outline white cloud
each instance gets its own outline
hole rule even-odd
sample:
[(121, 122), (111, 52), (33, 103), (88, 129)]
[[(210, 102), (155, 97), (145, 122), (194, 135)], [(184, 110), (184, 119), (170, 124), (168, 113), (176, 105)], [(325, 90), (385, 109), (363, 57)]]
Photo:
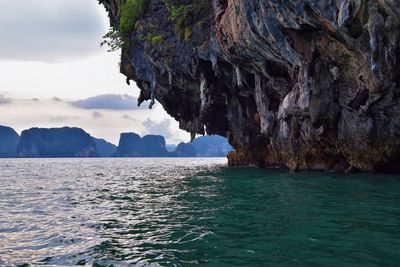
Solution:
[(4, 95), (0, 95), (0, 105), (7, 104), (11, 103), (11, 99), (9, 98), (4, 97)]
[[(128, 93), (137, 96), (139, 92), (136, 86), (128, 86), (125, 81), (125, 77), (119, 73), (118, 63), (120, 59), (119, 52), (107, 53), (105, 48), (99, 48), (102, 37), (109, 27), (107, 15), (104, 8), (98, 4), (96, 0), (20, 0), (0, 1), (0, 71), (1, 75), (0, 84), (0, 95), (5, 94), (13, 98), (49, 98), (56, 96), (62, 99), (82, 99), (90, 96), (104, 94), (124, 94)], [(66, 49), (62, 46), (70, 40), (76, 41), (76, 46)], [(47, 44), (39, 47), (34, 43), (43, 41)]]
[(157, 122), (152, 120), (148, 118), (147, 120), (143, 122), (143, 126), (145, 127), (145, 132), (144, 130), (143, 135), (150, 134), (161, 135), (165, 137), (167, 139), (173, 137), (173, 135), (171, 129), (171, 120), (169, 119), (165, 119), (160, 122)]
[(52, 116), (50, 117), (50, 121), (57, 123), (61, 122), (65, 122), (69, 121), (74, 120), (76, 121), (80, 119), (80, 117), (78, 116), (65, 116), (60, 115), (56, 116)]
[[(0, 84), (0, 94), (6, 94), (11, 97), (22, 98), (50, 98), (56, 96), (63, 99), (81, 99), (96, 95), (105, 94), (128, 94), (136, 96), (140, 93), (138, 89), (135, 85), (128, 86), (125, 81), (126, 77), (119, 73), (118, 62), (120, 58), (117, 52), (113, 53), (107, 53), (104, 49), (98, 48), (101, 53), (93, 57), (87, 58), (77, 61), (58, 63), (37, 62), (15, 61), (0, 61), (0, 71), (1, 75)], [(1, 40), (0, 42), (0, 51), (1, 49)]]
[[(173, 120), (171, 120), (169, 116), (159, 105), (151, 110), (147, 109), (125, 110), (89, 110), (77, 108), (70, 105), (68, 98), (61, 101), (56, 101), (52, 98), (40, 98), (34, 101), (31, 99), (11, 98), (9, 104), (5, 105), (0, 105), (0, 125), (10, 126), (20, 133), (24, 130), (34, 127), (41, 127), (46, 128), (70, 126), (71, 127), (78, 127), (83, 129), (95, 137), (102, 138), (114, 143), (118, 143), (121, 132), (132, 132), (150, 134), (161, 134), (165, 136), (168, 143), (178, 143), (181, 141), (187, 141), (188, 134), (178, 129), (178, 123)], [(152, 118), (157, 118), (161, 122), (153, 121)], [(3, 98), (8, 99), (6, 94)]]
[(1, 38), (0, 49), (0, 59), (15, 60), (25, 60), (58, 62), (75, 58), (87, 57), (95, 52), (100, 40), (106, 26), (106, 22), (103, 17), (96, 0), (13, 0), (11, 1), (0, 1), (0, 34)]
[[(0, 103), (0, 124), (11, 126), (20, 132), (25, 129), (33, 127), (53, 127), (74, 126), (82, 128), (93, 135), (117, 143), (120, 132), (146, 132), (150, 129), (157, 129), (156, 125), (166, 119), (170, 120), (171, 137), (166, 139), (168, 143), (177, 143), (188, 140), (188, 134), (178, 129), (178, 123), (170, 118), (160, 105), (156, 105), (152, 110), (142, 109), (113, 110), (109, 109), (90, 110), (73, 107), (70, 102), (77, 99), (86, 99), (96, 95), (106, 95), (110, 94), (123, 95), (128, 94), (135, 98), (140, 94), (136, 85), (127, 86), (123, 75), (119, 73), (119, 52), (107, 53), (105, 48), (98, 47), (102, 37), (109, 27), (106, 12), (95, 0), (0, 0)], [(143, 124), (148, 118), (155, 123), (145, 124), (151, 128), (146, 128)], [(101, 111), (101, 115), (94, 119), (94, 111)]]
[(85, 109), (95, 109), (118, 110), (125, 110), (144, 109), (144, 107), (138, 107), (137, 105), (138, 99), (134, 97), (127, 94), (122, 95), (116, 94), (106, 94), (104, 95), (100, 95), (81, 100), (73, 101), (70, 103), (75, 107)]

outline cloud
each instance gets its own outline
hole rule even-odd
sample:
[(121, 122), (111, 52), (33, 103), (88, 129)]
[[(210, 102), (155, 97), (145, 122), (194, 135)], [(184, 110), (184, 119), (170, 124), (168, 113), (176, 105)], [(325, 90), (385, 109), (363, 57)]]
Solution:
[(81, 117), (75, 116), (52, 116), (51, 118), (50, 116), (50, 121), (53, 122), (58, 122), (75, 121), (77, 120)]
[(150, 119), (148, 119), (142, 123), (145, 128), (145, 132), (143, 132), (143, 135), (150, 134), (162, 135), (163, 136), (167, 139), (173, 137), (173, 134), (171, 130), (171, 120), (169, 119), (164, 119), (163, 121), (159, 122), (154, 121)]
[(93, 54), (99, 43), (104, 32), (105, 25), (100, 8), (95, 0), (41, 0), (14, 0), (10, 1), (0, 1), (0, 34), (1, 38), (0, 51), (0, 59), (22, 60), (45, 61), (61, 61), (71, 58), (78, 58)]
[(99, 111), (95, 111), (92, 113), (92, 117), (96, 119), (102, 117), (103, 117), (102, 113), (98, 112)]
[(112, 142), (117, 143), (121, 132), (136, 132), (144, 135), (149, 134), (157, 134), (165, 136), (168, 144), (175, 144), (189, 140), (189, 134), (178, 129), (179, 124), (174, 120), (164, 111), (160, 105), (151, 110), (146, 109), (129, 111), (123, 110), (84, 110), (76, 108), (70, 104), (70, 99), (63, 97), (61, 102), (53, 101), (52, 97), (41, 97), (36, 101), (32, 101), (32, 97), (24, 98), (14, 95), (10, 92), (1, 92), (6, 98), (10, 97), (12, 103), (0, 105), (0, 125), (8, 125), (13, 128), (18, 132), (34, 127), (42, 127), (46, 128), (70, 126), (79, 127), (96, 137), (100, 137)]
[(124, 114), (120, 117), (127, 120), (136, 121), (138, 121), (136, 119), (127, 114)]
[(10, 98), (7, 98), (3, 96), (5, 95), (0, 95), (0, 105), (6, 104), (10, 104), (12, 102)]
[(55, 102), (60, 102), (63, 100), (57, 97), (53, 97), (52, 100)]
[(83, 100), (74, 101), (70, 102), (73, 106), (78, 108), (85, 109), (96, 109), (117, 110), (126, 110), (143, 109), (146, 107), (137, 107), (137, 98), (130, 96), (126, 94), (125, 95), (111, 94), (106, 94), (88, 98)]

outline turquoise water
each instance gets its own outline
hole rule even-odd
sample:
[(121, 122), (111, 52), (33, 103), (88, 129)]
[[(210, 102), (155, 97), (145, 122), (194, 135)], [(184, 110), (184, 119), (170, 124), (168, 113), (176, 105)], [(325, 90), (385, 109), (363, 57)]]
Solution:
[(261, 170), (250, 168), (226, 168), (226, 159), (47, 159), (27, 160), (0, 160), (0, 266), (44, 265), (59, 266), (247, 266), (400, 266), (400, 180), (398, 176), (361, 174), (353, 175), (343, 175), (327, 173), (307, 173), (291, 174), (287, 172)]

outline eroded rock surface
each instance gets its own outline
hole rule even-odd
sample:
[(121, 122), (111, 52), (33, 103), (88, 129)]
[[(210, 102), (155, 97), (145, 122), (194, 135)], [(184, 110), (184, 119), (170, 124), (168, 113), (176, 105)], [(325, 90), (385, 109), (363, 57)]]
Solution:
[[(174, 20), (164, 1), (149, 0), (149, 4), (132, 31), (127, 46), (122, 50), (121, 72), (127, 76), (127, 80), (134, 80), (141, 89), (140, 101), (148, 100), (153, 96), (160, 102), (168, 113), (179, 121), (181, 128), (195, 134), (216, 134), (227, 136), (237, 151), (229, 156), (231, 164), (253, 164), (263, 167), (278, 167), (296, 170), (330, 170), (345, 171), (350, 169), (392, 171), (400, 171), (399, 139), (400, 133), (400, 47), (399, 42), (400, 2), (396, 0), (297, 0), (290, 1), (270, 0), (229, 0), (169, 1), (176, 6), (191, 4), (191, 8), (182, 17)], [(112, 26), (118, 25), (119, 9), (124, 0), (98, 0), (108, 9)], [(156, 42), (143, 38), (147, 33), (162, 37)]]

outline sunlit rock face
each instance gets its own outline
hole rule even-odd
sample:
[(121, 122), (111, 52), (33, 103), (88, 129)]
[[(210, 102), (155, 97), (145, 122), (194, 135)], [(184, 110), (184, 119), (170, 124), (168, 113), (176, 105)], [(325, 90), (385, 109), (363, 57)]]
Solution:
[[(294, 170), (325, 170), (400, 171), (400, 142), (400, 44), (399, 40), (400, 2), (396, 0), (297, 0), (290, 1), (264, 0), (233, 0), (169, 1), (177, 7), (191, 3), (191, 8), (181, 17), (174, 19), (163, 1), (149, 0), (149, 4), (131, 33), (127, 46), (122, 49), (121, 72), (130, 80), (135, 81), (141, 90), (140, 102), (151, 98), (152, 92), (168, 113), (179, 121), (181, 128), (195, 134), (216, 134), (227, 136), (237, 151), (229, 156), (231, 165), (252, 164), (263, 167), (279, 167)], [(108, 9), (112, 26), (118, 25), (118, 10), (123, 0), (99, 0)], [(152, 42), (144, 33), (150, 33), (154, 36), (162, 36), (162, 42)]]

